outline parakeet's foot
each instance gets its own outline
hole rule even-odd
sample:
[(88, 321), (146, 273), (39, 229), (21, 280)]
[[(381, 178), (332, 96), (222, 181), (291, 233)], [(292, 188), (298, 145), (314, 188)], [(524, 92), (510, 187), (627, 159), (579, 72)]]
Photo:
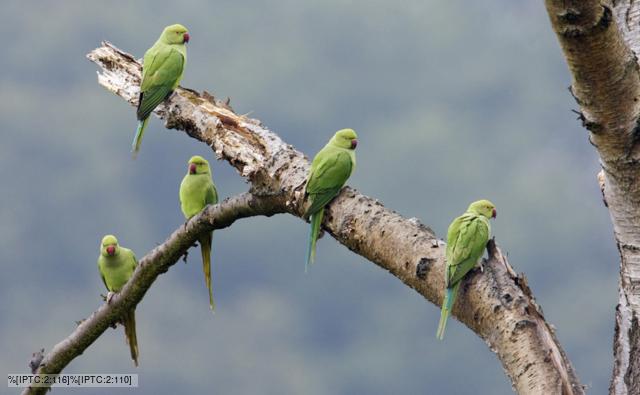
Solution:
[(106, 299), (107, 304), (111, 304), (110, 303), (112, 299), (115, 295), (115, 293), (113, 292), (108, 292)]
[(319, 231), (317, 239), (319, 240), (320, 239), (324, 237), (325, 233), (324, 229), (321, 228)]
[(482, 261), (481, 259), (478, 265), (481, 273), (484, 273), (484, 262), (485, 262), (483, 258)]
[(186, 265), (187, 261), (188, 255), (188, 250), (187, 252), (186, 250), (182, 257), (182, 259)]
[(35, 353), (32, 353), (32, 357), (29, 363), (30, 369), (31, 367), (32, 374), (36, 374), (37, 369), (42, 366), (42, 361), (44, 357), (44, 348), (41, 349), (41, 350)]

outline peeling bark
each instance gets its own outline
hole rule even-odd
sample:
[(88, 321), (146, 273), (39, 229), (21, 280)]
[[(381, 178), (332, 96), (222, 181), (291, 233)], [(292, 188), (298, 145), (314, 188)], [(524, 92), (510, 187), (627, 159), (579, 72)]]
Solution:
[(632, 0), (607, 1), (585, 0), (545, 0), (551, 23), (557, 35), (573, 77), (571, 91), (580, 107), (583, 124), (589, 131), (589, 138), (600, 156), (602, 169), (598, 178), (604, 201), (610, 212), (615, 237), (621, 260), (620, 267), (619, 300), (615, 315), (614, 352), (614, 364), (609, 394), (640, 394), (640, 371), (638, 366), (640, 338), (637, 334), (637, 318), (640, 313), (640, 131), (639, 123), (640, 105), (640, 70), (637, 53), (640, 48), (640, 2)]
[[(523, 275), (517, 275), (492, 241), (484, 273), (474, 271), (465, 281), (453, 310), (453, 315), (480, 336), (497, 355), (515, 390), (520, 394), (580, 394), (584, 391), (569, 361), (535, 301)], [(209, 145), (219, 159), (226, 160), (251, 182), (253, 191), (262, 195), (282, 195), (284, 210), (300, 218), (305, 205), (303, 189), (310, 162), (303, 155), (255, 120), (236, 114), (228, 107), (215, 100), (211, 94), (180, 88), (155, 113), (165, 120), (166, 127), (185, 131), (188, 135)], [(392, 274), (436, 305), (440, 305), (444, 294), (444, 263), (445, 243), (437, 239), (433, 231), (414, 218), (406, 219), (375, 200), (346, 187), (328, 208), (322, 226), (338, 241)], [(141, 66), (132, 57), (106, 42), (87, 56), (102, 69), (98, 74), (99, 83), (131, 104), (136, 105)]]

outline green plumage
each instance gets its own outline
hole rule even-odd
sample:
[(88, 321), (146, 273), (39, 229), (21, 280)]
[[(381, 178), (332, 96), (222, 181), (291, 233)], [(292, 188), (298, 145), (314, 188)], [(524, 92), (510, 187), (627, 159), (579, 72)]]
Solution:
[(490, 227), (489, 218), (495, 218), (496, 214), (495, 206), (487, 200), (479, 200), (471, 204), (465, 213), (453, 220), (448, 229), (447, 238), (445, 283), (446, 287), (437, 334), (438, 339), (443, 339), (447, 320), (455, 302), (461, 281), (464, 277), (478, 262), (482, 256), (490, 235)]
[[(133, 273), (137, 265), (137, 261), (133, 252), (129, 249), (119, 246), (116, 237), (108, 234), (102, 239), (100, 254), (97, 262), (100, 275), (107, 289), (111, 293), (117, 293), (123, 288)], [(136, 331), (135, 314), (135, 308), (124, 314), (120, 321), (124, 325), (125, 337), (130, 349), (131, 358), (134, 362), (135, 366), (138, 366), (138, 356), (139, 354)], [(107, 302), (111, 299), (108, 297)]]
[(167, 98), (179, 84), (182, 78), (186, 62), (186, 48), (185, 44), (189, 39), (188, 31), (184, 26), (177, 24), (166, 27), (154, 45), (145, 52), (143, 62), (139, 101), (136, 114), (139, 122), (132, 145), (134, 157), (139, 150), (149, 116), (157, 106)]
[(357, 144), (357, 134), (351, 129), (342, 129), (336, 133), (324, 148), (317, 153), (312, 162), (305, 193), (310, 203), (304, 215), (305, 218), (310, 218), (311, 226), (308, 243), (307, 257), (305, 267), (306, 272), (309, 263), (313, 263), (315, 256), (316, 243), (322, 221), (324, 208), (340, 191), (356, 167), (355, 149)]
[[(213, 182), (209, 162), (200, 156), (193, 156), (188, 163), (188, 171), (181, 183), (179, 193), (182, 212), (187, 220), (197, 214), (210, 204), (216, 204), (218, 201), (217, 191)], [(204, 276), (209, 294), (210, 307), (212, 311), (216, 310), (213, 296), (211, 280), (211, 254), (212, 232), (200, 236), (199, 241), (201, 249)]]

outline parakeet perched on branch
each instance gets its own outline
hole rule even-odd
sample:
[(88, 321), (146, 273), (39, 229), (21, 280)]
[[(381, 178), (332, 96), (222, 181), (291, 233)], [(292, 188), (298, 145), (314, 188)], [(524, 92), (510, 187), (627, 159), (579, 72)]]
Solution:
[[(208, 161), (200, 156), (193, 156), (188, 163), (188, 171), (181, 183), (179, 193), (182, 212), (187, 220), (197, 214), (210, 204), (216, 204), (218, 200), (217, 190), (212, 180), (212, 174)], [(212, 231), (198, 238), (201, 248), (204, 275), (209, 294), (210, 307), (212, 311), (215, 310), (211, 281), (211, 257)]]
[[(115, 236), (111, 235), (105, 235), (101, 242), (100, 253), (97, 263), (101, 277), (108, 291), (107, 304), (111, 301), (113, 294), (119, 292), (124, 286), (132, 275), (137, 265), (137, 261), (133, 252), (129, 249), (119, 246), (118, 242)], [(136, 367), (138, 366), (138, 355), (139, 355), (136, 331), (135, 314), (135, 308), (124, 314), (121, 319), (124, 329), (127, 342), (130, 348), (130, 353)]]
[(143, 62), (139, 101), (136, 114), (138, 121), (138, 126), (132, 144), (132, 151), (134, 158), (139, 151), (143, 135), (150, 115), (157, 106), (167, 98), (179, 84), (182, 78), (186, 62), (186, 48), (185, 43), (189, 42), (190, 36), (186, 28), (178, 23), (165, 28), (156, 43), (145, 52)]
[(471, 203), (466, 212), (452, 221), (448, 229), (447, 240), (445, 281), (446, 289), (441, 311), (441, 316), (437, 332), (437, 338), (443, 340), (447, 320), (455, 302), (462, 279), (478, 262), (482, 256), (491, 233), (489, 219), (496, 217), (497, 213), (495, 206), (489, 200), (481, 200)]
[(351, 129), (342, 129), (335, 133), (326, 146), (317, 153), (312, 162), (304, 195), (310, 200), (310, 205), (304, 215), (305, 219), (310, 217), (310, 230), (305, 268), (306, 273), (309, 263), (313, 263), (315, 256), (316, 243), (319, 233), (325, 207), (340, 191), (355, 168), (356, 163), (355, 150), (358, 142), (356, 132)]

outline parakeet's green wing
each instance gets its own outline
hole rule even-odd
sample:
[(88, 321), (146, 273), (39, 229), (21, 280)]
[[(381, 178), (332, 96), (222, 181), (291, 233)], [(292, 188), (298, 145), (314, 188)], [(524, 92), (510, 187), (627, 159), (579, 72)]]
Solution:
[(157, 86), (166, 84), (174, 88), (177, 80), (182, 77), (185, 59), (183, 54), (178, 50), (167, 45), (163, 45), (158, 49), (150, 49), (149, 53), (145, 54), (143, 68), (142, 84), (140, 88), (141, 92), (146, 92)]
[(137, 259), (134, 253), (130, 250), (132, 259), (131, 261), (132, 265), (132, 270), (135, 270), (136, 266), (137, 268), (138, 263)]
[(206, 191), (205, 200), (205, 205), (210, 204), (217, 204), (218, 202), (218, 198), (217, 191), (214, 184), (212, 182), (208, 187)]
[(489, 237), (489, 228), (487, 222), (479, 216), (468, 216), (464, 215), (459, 223), (457, 231), (457, 236), (452, 244), (450, 252), (448, 256), (451, 261), (447, 268), (447, 286), (451, 286), (461, 280), (476, 264), (478, 260), (482, 255)]
[(99, 260), (98, 265), (100, 276), (106, 288), (109, 289), (109, 288), (106, 281), (105, 276), (103, 272), (103, 268), (100, 262)]
[(314, 160), (316, 167), (312, 166), (312, 170), (306, 188), (306, 192), (312, 196), (312, 203), (305, 215), (313, 214), (321, 209), (334, 198), (344, 185), (351, 173), (353, 164), (350, 155), (346, 152), (341, 151), (336, 153), (329, 153)]
[(462, 215), (454, 219), (450, 225), (447, 232), (447, 245), (446, 250), (447, 264), (452, 264), (453, 260), (452, 261), (453, 254), (452, 252), (457, 241), (461, 224), (465, 221), (466, 216)]
[(153, 71), (157, 69), (157, 67), (154, 67), (154, 61), (156, 57), (160, 51), (158, 45), (165, 45), (163, 44), (156, 44), (150, 48), (145, 52), (143, 59), (142, 75), (141, 86), (141, 92), (143, 87), (148, 88), (149, 81), (148, 76), (152, 74)]
[(139, 105), (137, 109), (137, 119), (142, 120), (147, 119), (152, 112), (175, 88), (176, 83), (182, 75), (184, 66), (184, 55), (169, 46), (164, 46), (163, 48), (145, 55), (145, 63), (143, 66), (143, 75)]

